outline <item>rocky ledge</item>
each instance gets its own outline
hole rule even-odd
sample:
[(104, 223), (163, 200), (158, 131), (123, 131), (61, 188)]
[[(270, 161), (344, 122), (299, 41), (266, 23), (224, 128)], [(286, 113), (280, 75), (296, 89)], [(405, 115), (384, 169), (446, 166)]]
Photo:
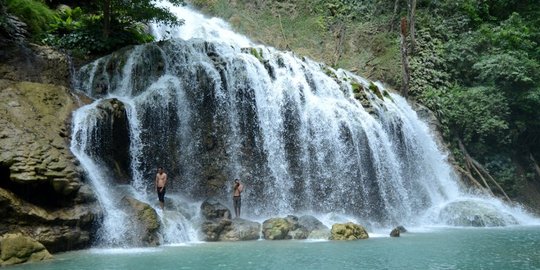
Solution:
[[(70, 151), (69, 146), (70, 133), (69, 126), (71, 113), (78, 105), (68, 88), (69, 82), (69, 69), (67, 57), (48, 48), (29, 45), (25, 47), (2, 48), (0, 67), (0, 152), (0, 237), (3, 237), (1, 259), (5, 263), (16, 263), (26, 261), (23, 257), (6, 257), (4, 250), (16, 242), (21, 252), (29, 248), (34, 250), (37, 245), (31, 244), (25, 246), (21, 244), (37, 241), (50, 252), (64, 251), (88, 247), (91, 243), (95, 228), (101, 217), (101, 210), (91, 189), (84, 181), (77, 161)], [(12, 233), (33, 239), (32, 241), (12, 241)]]

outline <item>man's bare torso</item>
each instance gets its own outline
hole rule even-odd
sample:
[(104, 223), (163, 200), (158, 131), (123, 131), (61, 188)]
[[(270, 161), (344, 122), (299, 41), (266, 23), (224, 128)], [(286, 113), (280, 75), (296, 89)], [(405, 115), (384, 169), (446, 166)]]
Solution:
[(167, 179), (167, 174), (163, 172), (162, 173), (158, 173), (156, 176), (156, 179), (157, 187), (160, 188), (165, 186)]

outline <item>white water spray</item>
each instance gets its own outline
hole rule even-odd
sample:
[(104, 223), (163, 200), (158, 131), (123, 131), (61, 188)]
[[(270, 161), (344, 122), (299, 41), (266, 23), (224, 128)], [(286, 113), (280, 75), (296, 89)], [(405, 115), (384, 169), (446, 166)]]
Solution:
[[(100, 59), (80, 69), (80, 90), (97, 99), (95, 103), (76, 112), (72, 149), (88, 173), (103, 204), (111, 218), (115, 218), (114, 195), (104, 188), (110, 176), (101, 174), (94, 164), (96, 157), (84, 154), (90, 143), (100, 144), (86, 135), (95, 125), (92, 115), (97, 103), (104, 99), (117, 98), (125, 105), (129, 122), (132, 192), (137, 199), (156, 205), (152, 191), (154, 167), (164, 164), (172, 178), (171, 189), (187, 196), (170, 195), (169, 201), (174, 213), (159, 212), (163, 226), (163, 242), (171, 244), (196, 240), (197, 206), (189, 201), (203, 199), (210, 193), (227, 203), (231, 190), (225, 181), (239, 177), (246, 182), (243, 212), (255, 219), (308, 211), (326, 220), (354, 217), (361, 222), (385, 226), (396, 224), (417, 226), (442, 224), (453, 225), (483, 224), (488, 225), (528, 224), (534, 220), (523, 211), (509, 206), (494, 198), (473, 195), (461, 190), (444, 153), (439, 150), (426, 124), (422, 122), (403, 98), (386, 90), (383, 86), (343, 70), (336, 70), (307, 59), (300, 59), (293, 54), (254, 44), (245, 37), (235, 33), (221, 20), (209, 19), (186, 7), (170, 7), (186, 24), (178, 28), (152, 24), (153, 32), (157, 39), (179, 38), (158, 43), (136, 46), (133, 50)], [(103, 230), (114, 239), (123, 235), (107, 222), (107, 215)], [(109, 62), (117, 63), (120, 58), (124, 64), (111, 71), (107, 69)]]

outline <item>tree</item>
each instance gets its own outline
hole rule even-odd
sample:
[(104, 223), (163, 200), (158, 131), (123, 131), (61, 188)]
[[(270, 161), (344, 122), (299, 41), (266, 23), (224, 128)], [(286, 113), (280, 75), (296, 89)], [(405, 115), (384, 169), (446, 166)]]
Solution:
[[(167, 23), (173, 25), (179, 25), (184, 23), (180, 20), (166, 8), (157, 6), (152, 0), (140, 0), (136, 1), (120, 0), (100, 0), (99, 5), (103, 18), (103, 36), (108, 38), (115, 27), (121, 27), (130, 26), (136, 23), (147, 23), (153, 21), (157, 21)], [(169, 0), (169, 2), (176, 6), (184, 4), (184, 0)]]

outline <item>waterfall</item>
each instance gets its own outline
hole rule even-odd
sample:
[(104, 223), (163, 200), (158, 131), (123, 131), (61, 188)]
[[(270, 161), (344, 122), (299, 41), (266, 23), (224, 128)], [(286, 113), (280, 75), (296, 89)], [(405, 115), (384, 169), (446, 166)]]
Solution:
[(239, 178), (244, 182), (246, 189), (243, 195), (243, 214), (254, 219), (306, 212), (324, 215), (330, 213), (354, 217), (364, 223), (385, 226), (398, 224), (417, 225), (494, 225), (525, 224), (530, 221), (526, 213), (492, 198), (470, 193), (460, 186), (444, 152), (439, 149), (428, 127), (402, 97), (386, 89), (382, 84), (372, 82), (344, 70), (338, 70), (288, 52), (256, 44), (230, 30), (224, 22), (217, 19), (208, 19), (187, 7), (170, 7), (187, 22), (184, 27), (172, 28), (161, 25), (151, 25), (158, 42), (126, 48), (84, 66), (78, 72), (78, 90), (96, 100), (74, 113), (72, 149), (86, 171), (105, 210), (102, 238), (109, 244), (120, 242), (130, 233), (125, 214), (115, 205), (120, 193), (128, 194), (155, 207), (157, 203), (153, 185), (156, 167), (164, 166), (170, 180), (167, 196), (168, 208), (174, 210), (174, 214), (166, 215), (158, 210), (164, 225), (162, 232), (165, 244), (196, 240), (197, 202), (212, 196), (230, 205), (232, 179)]

